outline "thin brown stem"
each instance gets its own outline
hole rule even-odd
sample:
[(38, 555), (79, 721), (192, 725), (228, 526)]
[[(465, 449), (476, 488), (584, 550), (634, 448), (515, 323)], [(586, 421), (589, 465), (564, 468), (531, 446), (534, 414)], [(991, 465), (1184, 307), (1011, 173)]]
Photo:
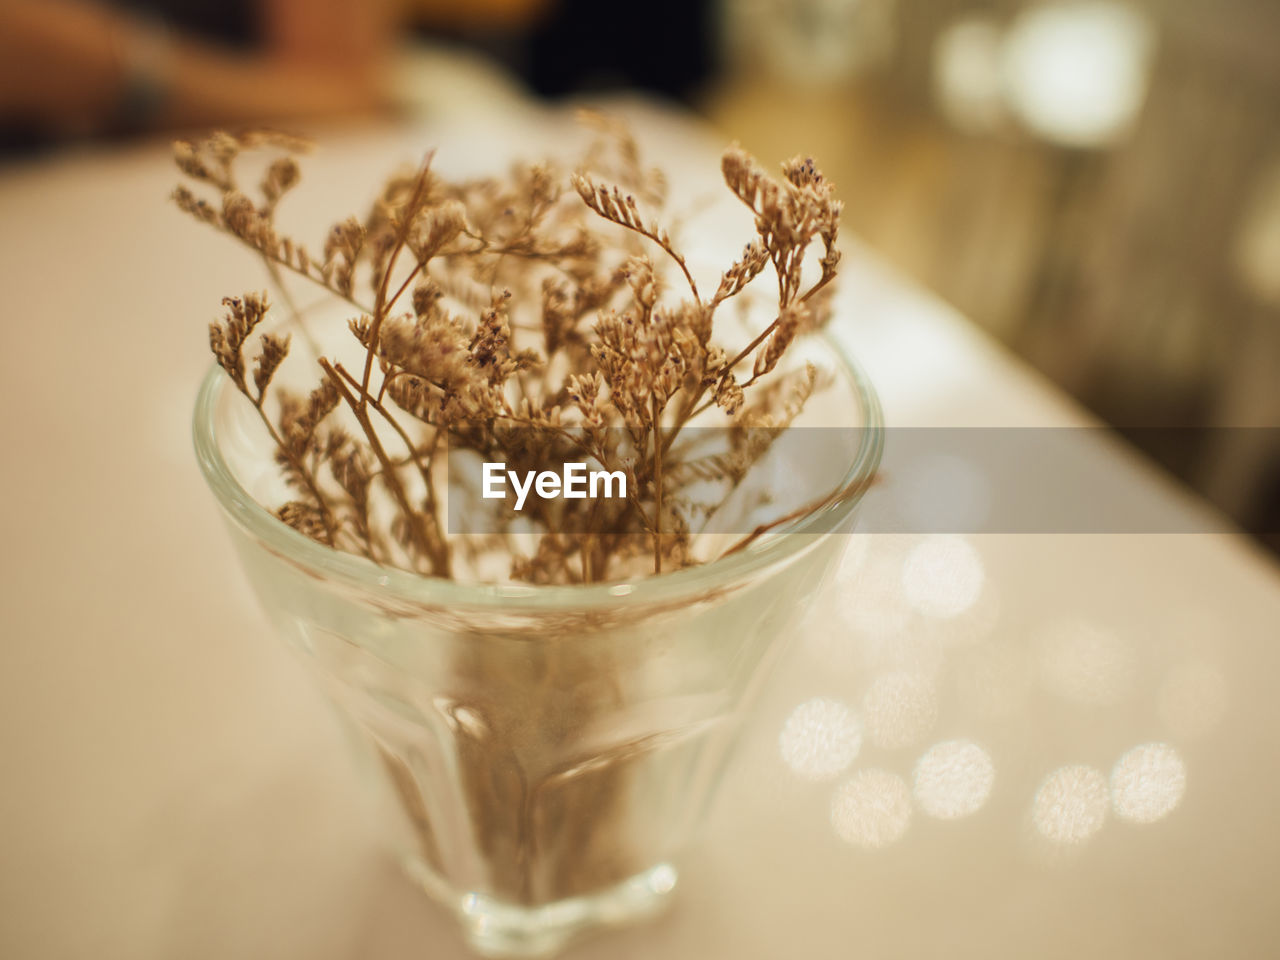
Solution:
[(656, 395), (652, 402), (654, 459), (655, 514), (654, 531), (654, 574), (662, 573), (662, 543), (661, 538), (663, 499), (663, 448), (661, 424), (661, 407)]
[(721, 556), (728, 556), (745, 548), (762, 535), (780, 526), (807, 516), (837, 500), (860, 495), (877, 482), (879, 476), (873, 475), (858, 480), (825, 496), (796, 509), (784, 515), (759, 525), (749, 534), (727, 549)]
[(359, 403), (362, 411), (366, 408), (369, 398), (369, 386), (374, 358), (377, 350), (381, 328), (389, 310), (387, 292), (396, 261), (407, 240), (413, 217), (417, 210), (428, 180), (430, 164), (434, 154), (429, 153), (418, 176), (411, 199), (405, 206), (397, 232), (396, 242), (387, 260), (376, 297), (360, 390)]
[[(776, 329), (781, 319), (779, 315), (738, 354), (726, 364), (720, 377), (717, 381), (717, 387), (731, 375), (734, 368), (754, 352)], [(833, 278), (835, 274), (829, 274), (824, 276), (799, 298), (799, 303), (805, 303), (828, 284)], [(710, 399), (694, 409), (687, 419), (692, 419), (709, 408), (714, 404), (714, 399)], [(754, 375), (741, 385), (743, 390), (752, 385), (760, 378)], [(707, 390), (704, 386), (698, 393), (698, 399)]]
[(367, 413), (368, 393), (358, 396), (352, 393), (345, 380), (327, 359), (322, 358), (319, 362), (322, 368), (347, 403), (369, 442), (370, 448), (381, 465), (383, 481), (400, 509), (411, 538), (430, 565), (430, 572), (439, 576), (447, 576), (447, 568), (442, 566), (439, 559), (439, 551), (434, 549), (422, 522), (422, 515), (413, 509), (403, 485)]

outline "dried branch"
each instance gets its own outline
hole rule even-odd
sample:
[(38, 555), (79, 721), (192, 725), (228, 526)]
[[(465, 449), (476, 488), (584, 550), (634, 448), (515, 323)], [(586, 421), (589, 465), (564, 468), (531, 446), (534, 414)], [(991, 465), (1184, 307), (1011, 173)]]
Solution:
[[(668, 232), (640, 209), (662, 207), (666, 180), (642, 164), (639, 147), (623, 127), (597, 117), (590, 121), (606, 134), (567, 178), (552, 163), (516, 164), (509, 177), (450, 182), (432, 173), (430, 154), (416, 170), (397, 173), (382, 185), (367, 216), (342, 218), (327, 231), (315, 258), (275, 222), (282, 200), (299, 189), (301, 143), (274, 133), (224, 134), (175, 144), (176, 165), (191, 182), (172, 193), (180, 209), (256, 251), (279, 286), (284, 270), (301, 275), (356, 312), (346, 325), (363, 352), (363, 367), (354, 373), (317, 346), (320, 382), (301, 396), (277, 386), (291, 366), (290, 336), (272, 325), (265, 293), (224, 300), (225, 316), (210, 326), (210, 346), (219, 365), (257, 410), (276, 448), (275, 458), (294, 496), (274, 509), (277, 517), (306, 536), (382, 563), (440, 577), (459, 575), (440, 511), (444, 450), (461, 450), (521, 471), (586, 458), (627, 478), (627, 496), (620, 500), (538, 500), (524, 516), (541, 533), (532, 556), (517, 550), (503, 531), (484, 540), (486, 551), (506, 543), (511, 577), (538, 583), (592, 582), (637, 571), (644, 562), (657, 574), (690, 564), (694, 521), (710, 518), (800, 412), (816, 384), (812, 370), (798, 380), (781, 368), (792, 343), (820, 324), (829, 309), (820, 298), (836, 273), (839, 205), (811, 160), (793, 159), (774, 180), (736, 146), (725, 153), (721, 166), (727, 186), (754, 213), (756, 236), (721, 276), (712, 299), (703, 301), (689, 266)], [(778, 278), (775, 319), (734, 352), (717, 343), (715, 311), (758, 279), (769, 266)], [(687, 425), (718, 407), (730, 439), (747, 427), (751, 441), (708, 453), (678, 442)], [(274, 150), (252, 198), (240, 188), (236, 161), (246, 150)], [(819, 244), (818, 277), (806, 280), (805, 253)], [(692, 490), (708, 483), (720, 486), (720, 501), (701, 500)], [(665, 255), (658, 269), (638, 238), (654, 243)], [(316, 340), (282, 290), (298, 328), (314, 346)], [(678, 296), (666, 283), (678, 270), (688, 294)], [(480, 546), (468, 542), (460, 554), (473, 565)], [(357, 290), (372, 290), (373, 303), (362, 303)], [(752, 370), (744, 380), (738, 368), (750, 358)], [(600, 229), (600, 218), (623, 230)]]

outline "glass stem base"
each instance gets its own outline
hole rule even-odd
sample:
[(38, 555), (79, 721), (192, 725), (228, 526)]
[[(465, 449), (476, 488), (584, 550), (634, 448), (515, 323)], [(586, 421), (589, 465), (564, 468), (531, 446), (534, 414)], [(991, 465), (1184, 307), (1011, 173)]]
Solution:
[(677, 871), (668, 863), (659, 864), (599, 892), (535, 906), (511, 904), (475, 892), (460, 892), (452, 888), (420, 860), (412, 858), (405, 861), (405, 868), (411, 877), (427, 894), (453, 911), (459, 917), (467, 943), (477, 954), (492, 958), (527, 958), (546, 957), (557, 953), (586, 933), (603, 927), (629, 924), (656, 917), (670, 902), (677, 882)]

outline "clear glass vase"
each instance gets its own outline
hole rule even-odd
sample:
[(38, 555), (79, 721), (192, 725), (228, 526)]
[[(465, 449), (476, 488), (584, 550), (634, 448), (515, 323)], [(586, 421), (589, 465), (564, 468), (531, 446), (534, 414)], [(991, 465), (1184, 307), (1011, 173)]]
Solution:
[(411, 822), (414, 842), (401, 856), (413, 879), (456, 913), (474, 950), (490, 956), (547, 956), (586, 930), (648, 916), (663, 907), (676, 885), (678, 859), (715, 789), (744, 712), (804, 607), (838, 560), (861, 493), (878, 466), (883, 432), (878, 404), (866, 379), (841, 355), (835, 362), (853, 405), (840, 413), (860, 437), (844, 469), (846, 494), (768, 538), (710, 564), (628, 582), (581, 586), (487, 586), (420, 577), (327, 548), (295, 532), (258, 503), (226, 449), (257, 427), (254, 412), (216, 366), (202, 386), (193, 422), (198, 459), (226, 517), (247, 576), (275, 627), (310, 661), (340, 712), (357, 727)]

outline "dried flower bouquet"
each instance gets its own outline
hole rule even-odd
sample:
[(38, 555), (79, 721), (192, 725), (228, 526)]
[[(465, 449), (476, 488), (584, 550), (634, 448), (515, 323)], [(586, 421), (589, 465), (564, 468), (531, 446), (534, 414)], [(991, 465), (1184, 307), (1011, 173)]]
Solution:
[[(383, 183), (367, 215), (337, 222), (316, 253), (276, 227), (279, 202), (298, 181), (302, 142), (274, 133), (224, 134), (175, 144), (178, 167), (194, 182), (173, 192), (180, 209), (246, 244), (262, 257), (291, 316), (287, 323), (269, 321), (267, 295), (252, 293), (225, 299), (226, 315), (209, 327), (216, 361), (262, 422), (290, 498), (269, 506), (281, 521), (319, 543), (431, 578), (585, 585), (668, 572), (702, 561), (693, 538), (799, 414), (819, 382), (813, 366), (779, 363), (798, 337), (824, 325), (836, 266), (839, 204), (811, 160), (793, 159), (774, 180), (736, 146), (722, 155), (723, 180), (754, 217), (755, 235), (710, 291), (700, 290), (693, 269), (658, 218), (665, 192), (663, 176), (646, 168), (626, 130), (595, 116), (600, 135), (572, 174), (551, 163), (518, 164), (507, 177), (450, 182), (433, 171), (432, 159)], [(471, 623), (449, 611), (405, 619), (446, 665), (401, 683), (383, 656), (360, 670), (379, 677), (381, 701), (408, 687), (392, 724), (360, 715), (416, 828), (419, 858), (446, 886), (532, 907), (595, 892), (652, 866), (650, 852), (635, 847), (638, 796), (666, 796), (669, 771), (715, 765), (721, 728), (740, 703), (777, 628), (773, 612), (738, 607), (728, 633), (737, 650), (716, 641), (679, 683), (643, 662), (659, 644), (695, 644), (687, 633), (712, 636), (716, 602), (697, 597), (682, 611), (631, 608), (621, 628), (598, 607)], [(445, 501), (454, 496), (445, 460), (460, 453), (526, 470), (585, 460), (627, 478), (624, 499), (531, 500), (518, 529), (500, 519), (490, 536), (449, 535)], [(317, 285), (345, 312), (344, 351), (330, 348), (281, 282), (288, 273)], [(726, 305), (766, 273), (777, 282), (770, 318), (744, 334)], [(266, 153), (255, 200), (238, 179), (248, 152)], [(707, 716), (635, 718), (673, 698)], [(455, 781), (464, 813), (434, 810), (440, 783)], [(788, 512), (717, 548), (729, 552), (796, 516)], [(455, 856), (447, 850), (463, 816), (478, 853)], [(718, 425), (723, 447), (709, 452), (688, 436), (700, 425)], [(290, 389), (280, 371), (292, 364), (312, 377), (302, 390)], [(353, 635), (334, 656), (349, 657), (364, 641)], [(417, 711), (426, 718), (407, 735), (404, 719)], [(457, 863), (483, 860), (484, 879)], [(293, 612), (305, 633), (314, 615)], [(813, 588), (804, 578), (788, 594)]]
[[(176, 143), (177, 166), (214, 195), (203, 198), (186, 185), (173, 192), (180, 208), (257, 250), (278, 282), (285, 271), (317, 283), (350, 311), (348, 327), (363, 356), (351, 366), (332, 356), (316, 356), (315, 385), (305, 397), (275, 383), (293, 340), (279, 328), (259, 333), (270, 307), (265, 293), (226, 298), (226, 317), (210, 326), (210, 343), (218, 362), (260, 413), (294, 497), (273, 507), (281, 520), (315, 540), (383, 563), (438, 577), (474, 577), (475, 563), (458, 564), (457, 553), (499, 549), (508, 557), (508, 578), (535, 583), (588, 583), (680, 568), (696, 561), (690, 536), (717, 504), (690, 498), (693, 486), (719, 479), (721, 501), (769, 446), (759, 440), (791, 424), (816, 384), (812, 367), (770, 377), (795, 337), (826, 322), (825, 293), (841, 256), (836, 246), (840, 205), (813, 161), (796, 158), (776, 181), (736, 146), (722, 155), (724, 182), (755, 216), (756, 235), (706, 296), (670, 235), (646, 209), (661, 209), (665, 179), (642, 166), (636, 144), (623, 128), (610, 127), (569, 177), (549, 163), (518, 164), (507, 178), (448, 183), (426, 163), (383, 184), (368, 215), (334, 223), (317, 255), (276, 228), (277, 205), (300, 178), (296, 156), (306, 145), (292, 138), (263, 132)], [(477, 541), (448, 537), (441, 487), (443, 451), (467, 450), (518, 472), (583, 458), (627, 477), (625, 500), (532, 501), (523, 518), (542, 534), (528, 554), (510, 537)], [(724, 306), (767, 270), (777, 278), (774, 319), (742, 346), (729, 347), (715, 335)], [(689, 423), (722, 425), (735, 431), (732, 446), (713, 458), (679, 442)], [(236, 162), (245, 151), (265, 148), (280, 154), (266, 168), (256, 202), (239, 185)], [(802, 276), (809, 247), (821, 248), (809, 282)]]

